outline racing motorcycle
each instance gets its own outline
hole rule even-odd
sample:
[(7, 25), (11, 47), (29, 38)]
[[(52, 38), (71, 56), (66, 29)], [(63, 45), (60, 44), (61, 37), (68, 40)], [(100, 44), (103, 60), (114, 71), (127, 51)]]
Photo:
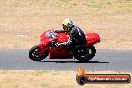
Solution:
[(64, 46), (66, 47), (62, 46), (58, 47), (57, 48), (56, 43), (60, 43), (68, 41), (69, 35), (66, 33), (55, 33), (52, 28), (52, 30), (49, 30), (43, 33), (40, 37), (40, 39), (41, 43), (34, 46), (29, 50), (29, 58), (34, 61), (40, 61), (44, 59), (48, 56), (49, 59), (67, 59), (69, 58), (76, 59), (81, 62), (87, 62), (93, 58), (95, 56), (96, 50), (94, 46), (94, 44), (96, 44), (100, 42), (100, 36), (96, 33), (87, 33), (85, 34), (86, 40), (86, 44), (81, 46), (81, 47), (76, 49), (77, 56), (75, 57), (70, 48), (70, 46)]

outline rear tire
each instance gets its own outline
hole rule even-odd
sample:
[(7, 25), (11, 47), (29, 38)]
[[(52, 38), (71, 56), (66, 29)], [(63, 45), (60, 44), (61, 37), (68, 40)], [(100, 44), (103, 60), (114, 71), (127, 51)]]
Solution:
[(34, 61), (40, 61), (47, 57), (47, 55), (43, 55), (43, 53), (40, 57), (39, 53), (40, 47), (36, 45), (32, 47), (29, 51), (29, 58)]
[(84, 57), (80, 56), (79, 55), (77, 59), (80, 61), (78, 62), (87, 62), (93, 58), (95, 56), (96, 50), (94, 46), (91, 46), (85, 49), (85, 56)]

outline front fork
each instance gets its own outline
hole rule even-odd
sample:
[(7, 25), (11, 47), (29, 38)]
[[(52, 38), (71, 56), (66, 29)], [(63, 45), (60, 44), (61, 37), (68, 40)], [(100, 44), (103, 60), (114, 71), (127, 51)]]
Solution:
[(45, 46), (41, 43), (37, 45), (37, 47), (38, 45), (40, 49), (39, 52), (39, 56), (40, 56), (44, 55), (42, 54), (46, 52), (46, 46)]

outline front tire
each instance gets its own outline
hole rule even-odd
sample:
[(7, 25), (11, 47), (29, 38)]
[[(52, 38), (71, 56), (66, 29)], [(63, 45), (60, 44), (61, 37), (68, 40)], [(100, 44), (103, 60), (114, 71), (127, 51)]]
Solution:
[(42, 56), (39, 55), (40, 47), (36, 45), (32, 47), (29, 51), (29, 58), (34, 61), (39, 61), (43, 60)]

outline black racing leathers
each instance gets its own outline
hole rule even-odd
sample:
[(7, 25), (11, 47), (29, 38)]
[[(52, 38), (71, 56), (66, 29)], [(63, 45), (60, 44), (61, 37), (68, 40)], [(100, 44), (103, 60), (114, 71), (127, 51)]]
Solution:
[(73, 25), (71, 29), (69, 31), (62, 29), (64, 30), (55, 30), (56, 34), (57, 33), (63, 32), (61, 33), (65, 32), (69, 34), (69, 38), (67, 42), (61, 43), (59, 43), (59, 46), (65, 46), (70, 45), (70, 49), (72, 52), (74, 56), (74, 58), (78, 58), (78, 49), (82, 47), (80, 46), (86, 43), (86, 40), (84, 32), (78, 27), (74, 25)]
[(78, 45), (82, 45), (86, 43), (85, 35), (83, 31), (78, 27), (74, 25), (73, 25), (70, 30), (66, 31), (68, 30), (55, 30), (56, 33), (65, 32), (69, 34), (69, 38), (67, 42), (61, 43), (58, 44), (61, 46), (65, 45), (63, 46), (68, 45), (74, 46), (73, 45), (75, 46)]

